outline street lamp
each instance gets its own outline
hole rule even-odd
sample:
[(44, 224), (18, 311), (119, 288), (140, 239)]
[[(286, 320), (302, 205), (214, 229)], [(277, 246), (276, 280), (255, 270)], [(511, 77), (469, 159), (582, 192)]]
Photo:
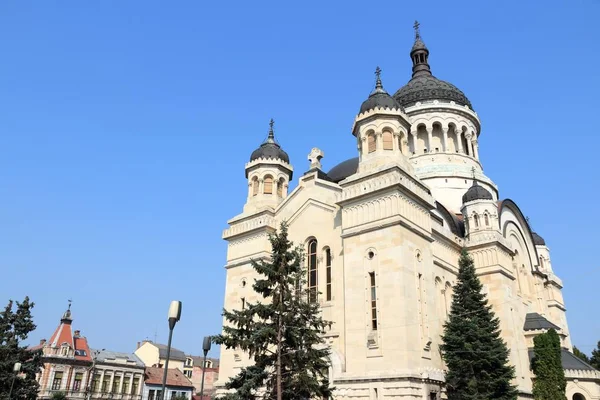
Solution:
[(10, 400), (14, 384), (15, 381), (17, 376), (21, 369), (22, 364), (19, 362), (15, 362), (13, 369), (14, 375), (9, 392), (8, 399)]
[(203, 400), (204, 380), (205, 376), (206, 365), (206, 361), (207, 355), (211, 348), (211, 338), (210, 336), (206, 336), (203, 340), (203, 350), (204, 356), (203, 361), (202, 378), (201, 383), (200, 400)]
[(172, 338), (173, 332), (175, 325), (180, 319), (181, 314), (182, 302), (180, 301), (172, 301), (170, 305), (168, 315), (169, 331), (169, 335), (167, 349), (167, 354), (165, 362), (165, 368), (163, 376), (162, 389), (161, 395), (162, 399), (165, 399), (165, 393), (167, 376), (169, 359), (170, 355)]

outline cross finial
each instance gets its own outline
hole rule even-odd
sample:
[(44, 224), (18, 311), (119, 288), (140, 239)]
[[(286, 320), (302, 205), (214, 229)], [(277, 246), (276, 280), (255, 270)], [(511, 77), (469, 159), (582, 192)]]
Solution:
[(475, 173), (476, 171), (475, 167), (472, 167), (471, 169), (472, 175), (472, 177), (475, 181), (475, 175), (476, 177)]
[(416, 19), (415, 21), (413, 27), (415, 31), (415, 39), (421, 38), (420, 37), (420, 32), (419, 30), (420, 24)]
[(382, 89), (381, 74), (381, 68), (378, 66), (377, 66), (375, 71), (376, 79), (376, 89)]
[(68, 299), (68, 310), (70, 310), (72, 302), (72, 299)]
[(274, 129), (273, 131), (274, 124), (274, 120), (275, 119), (271, 118), (269, 124), (270, 129), (269, 130), (268, 138), (270, 139), (274, 139)]

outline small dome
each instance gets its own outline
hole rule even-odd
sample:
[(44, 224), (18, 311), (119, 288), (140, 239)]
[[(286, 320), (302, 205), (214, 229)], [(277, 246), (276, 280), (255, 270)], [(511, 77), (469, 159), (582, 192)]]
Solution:
[(440, 100), (453, 101), (460, 105), (465, 105), (472, 109), (471, 103), (464, 93), (455, 86), (450, 83), (441, 80), (431, 75), (421, 75), (413, 78), (404, 86), (395, 93), (394, 97), (402, 107), (413, 105), (417, 102), (433, 100)]
[(539, 235), (535, 232), (532, 232), (533, 240), (535, 245), (542, 245), (542, 246), (546, 245), (545, 240)]
[(259, 148), (252, 152), (250, 159), (250, 162), (260, 158), (271, 159), (278, 159), (283, 161), (289, 164), (289, 157), (288, 155), (275, 140), (274, 135), (273, 128), (274, 122), (271, 118), (269, 134), (267, 139)]
[(477, 200), (493, 200), (493, 196), (488, 190), (483, 187), (479, 185), (474, 181), (472, 186), (465, 193), (462, 198), (462, 203), (465, 204), (465, 203)]
[(375, 89), (371, 93), (368, 98), (368, 99), (363, 102), (360, 108), (359, 114), (363, 113), (376, 108), (390, 109), (394, 109), (403, 111), (403, 109), (397, 101), (384, 90), (380, 77), (381, 69), (377, 66), (376, 72), (377, 80)]
[(344, 161), (338, 164), (332, 168), (327, 172), (327, 176), (334, 182), (337, 183), (356, 173), (358, 169), (359, 162), (359, 158), (355, 157)]

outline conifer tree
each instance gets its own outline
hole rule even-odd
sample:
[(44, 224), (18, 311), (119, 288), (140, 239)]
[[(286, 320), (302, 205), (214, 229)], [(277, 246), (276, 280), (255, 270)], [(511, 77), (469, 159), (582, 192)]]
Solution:
[[(14, 381), (11, 399), (36, 399), (39, 386), (36, 380), (36, 374), (41, 368), (42, 363), (41, 356), (41, 351), (30, 352), (26, 346), (20, 345), (36, 327), (30, 313), (35, 304), (26, 297), (23, 302), (15, 302), (11, 300), (0, 314), (0, 400), (8, 399), (8, 394)], [(14, 366), (17, 362), (21, 363), (21, 375), (15, 379)]]
[(575, 346), (573, 348), (573, 354), (580, 359), (585, 362), (589, 364), (590, 363), (590, 359), (586, 354), (581, 351)]
[(464, 248), (459, 259), (458, 279), (454, 291), (450, 314), (444, 326), (441, 350), (447, 367), (446, 378), (446, 389), (449, 400), (513, 400), (517, 398), (517, 389), (511, 382), (515, 375), (514, 367), (508, 364), (509, 350), (500, 336), (499, 322), (488, 303), (486, 296), (482, 291), (483, 287), (476, 273), (473, 261)]
[(288, 240), (287, 224), (282, 223), (279, 232), (271, 235), (269, 239), (272, 247), (271, 260), (252, 261), (252, 266), (259, 276), (252, 287), (260, 301), (246, 303), (245, 308), (223, 311), (225, 321), (222, 334), (215, 337), (215, 343), (223, 345), (228, 349), (236, 349), (249, 355), (254, 364), (241, 369), (240, 373), (229, 380), (224, 386), (231, 391), (222, 398), (228, 400), (252, 400), (256, 399), (287, 400), (318, 398), (330, 398), (332, 389), (327, 379), (329, 350), (326, 346), (322, 335), (330, 323), (322, 319), (318, 302), (308, 301), (308, 292), (302, 289), (307, 271), (302, 267), (303, 251)]
[(600, 340), (597, 345), (597, 348), (592, 351), (592, 354), (590, 359), (589, 362), (595, 369), (600, 370)]
[(557, 333), (554, 329), (549, 329), (547, 332), (539, 335), (534, 338), (534, 357), (532, 361), (532, 368), (535, 375), (533, 386), (533, 391), (534, 399), (539, 400), (565, 400), (566, 382), (561, 360), (561, 350), (560, 339)]

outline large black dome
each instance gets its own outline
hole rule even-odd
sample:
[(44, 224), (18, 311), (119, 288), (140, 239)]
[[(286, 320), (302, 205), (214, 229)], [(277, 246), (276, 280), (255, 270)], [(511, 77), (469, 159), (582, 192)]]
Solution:
[(359, 162), (359, 158), (355, 157), (344, 161), (338, 164), (332, 168), (327, 172), (327, 176), (334, 182), (337, 183), (356, 173), (358, 169)]
[(455, 86), (448, 82), (440, 80), (432, 75), (421, 75), (414, 77), (404, 86), (395, 93), (394, 97), (402, 107), (407, 107), (413, 105), (417, 102), (421, 102), (433, 100), (440, 100), (453, 101), (460, 105), (465, 105), (472, 109), (471, 103), (464, 93)]

